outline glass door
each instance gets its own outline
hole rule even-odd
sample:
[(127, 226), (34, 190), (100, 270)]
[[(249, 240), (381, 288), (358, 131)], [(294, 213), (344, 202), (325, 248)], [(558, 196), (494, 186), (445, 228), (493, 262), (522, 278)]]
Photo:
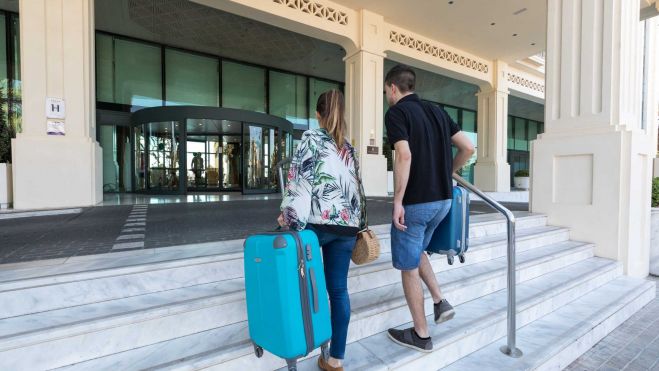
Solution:
[(205, 190), (207, 187), (207, 180), (206, 180), (208, 161), (206, 150), (206, 136), (188, 135), (186, 145), (186, 162), (188, 171), (186, 175), (187, 183), (187, 188), (190, 190)]
[(179, 193), (179, 149), (181, 141), (178, 122), (159, 122), (147, 124), (147, 141), (148, 145), (147, 149), (148, 163), (146, 181), (146, 186), (147, 190), (157, 191), (169, 193), (175, 192)]
[(238, 136), (223, 135), (221, 141), (222, 141), (221, 152), (221, 190), (228, 191), (232, 191), (241, 190), (242, 185), (241, 156), (241, 136), (237, 135)]
[(276, 173), (274, 170), (277, 160), (274, 154), (275, 144), (275, 130), (272, 128), (263, 127), (255, 125), (244, 124), (243, 146), (245, 174), (245, 186), (242, 193), (271, 193), (275, 191), (277, 182)]

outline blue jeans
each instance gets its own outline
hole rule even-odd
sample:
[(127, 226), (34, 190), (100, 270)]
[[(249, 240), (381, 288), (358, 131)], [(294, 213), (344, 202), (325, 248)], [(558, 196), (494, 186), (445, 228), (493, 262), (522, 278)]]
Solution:
[(330, 347), (330, 356), (336, 359), (344, 359), (350, 315), (350, 302), (348, 293), (347, 280), (351, 257), (356, 241), (356, 236), (350, 237), (317, 231), (311, 225), (307, 228), (312, 230), (317, 234), (322, 249), (326, 284), (330, 302), (332, 335)]
[(451, 208), (452, 199), (419, 204), (405, 205), (405, 224), (407, 227), (406, 231), (400, 231), (392, 223), (391, 232), (391, 244), (392, 260), (394, 268), (401, 270), (413, 270), (419, 267), (420, 259), (421, 255), (427, 247), (435, 230), (446, 216)]

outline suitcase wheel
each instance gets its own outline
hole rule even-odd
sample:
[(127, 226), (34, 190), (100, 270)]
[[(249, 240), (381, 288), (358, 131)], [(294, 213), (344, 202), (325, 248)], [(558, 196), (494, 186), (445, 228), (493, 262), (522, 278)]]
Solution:
[(261, 358), (263, 356), (264, 352), (263, 348), (255, 344), (254, 345), (254, 351), (257, 358)]
[(297, 371), (297, 361), (295, 360), (287, 360), (287, 365), (288, 371)]
[(459, 259), (460, 263), (465, 263), (465, 256), (461, 254), (460, 256), (459, 254)]
[(447, 256), (448, 263), (449, 265), (453, 265), (454, 261), (454, 256), (450, 255)]

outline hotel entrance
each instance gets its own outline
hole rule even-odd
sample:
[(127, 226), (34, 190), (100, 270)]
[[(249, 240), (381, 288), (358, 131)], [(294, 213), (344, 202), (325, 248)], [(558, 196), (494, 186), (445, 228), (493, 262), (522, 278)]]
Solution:
[(293, 126), (289, 121), (270, 115), (249, 111), (212, 107), (200, 107), (181, 106), (149, 108), (135, 112), (132, 117), (134, 152), (132, 160), (134, 172), (133, 181), (136, 192), (170, 194), (183, 194), (189, 192), (218, 192), (237, 191), (245, 194), (264, 193), (273, 193), (278, 191), (276, 164), (283, 158), (291, 156)]

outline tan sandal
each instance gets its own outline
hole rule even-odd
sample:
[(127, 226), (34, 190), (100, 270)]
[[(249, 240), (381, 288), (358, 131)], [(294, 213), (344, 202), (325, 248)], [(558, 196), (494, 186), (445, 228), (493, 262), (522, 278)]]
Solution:
[(323, 370), (328, 371), (344, 371), (344, 367), (333, 367), (327, 363), (327, 361), (322, 357), (324, 356), (320, 356), (318, 360), (318, 367)]

